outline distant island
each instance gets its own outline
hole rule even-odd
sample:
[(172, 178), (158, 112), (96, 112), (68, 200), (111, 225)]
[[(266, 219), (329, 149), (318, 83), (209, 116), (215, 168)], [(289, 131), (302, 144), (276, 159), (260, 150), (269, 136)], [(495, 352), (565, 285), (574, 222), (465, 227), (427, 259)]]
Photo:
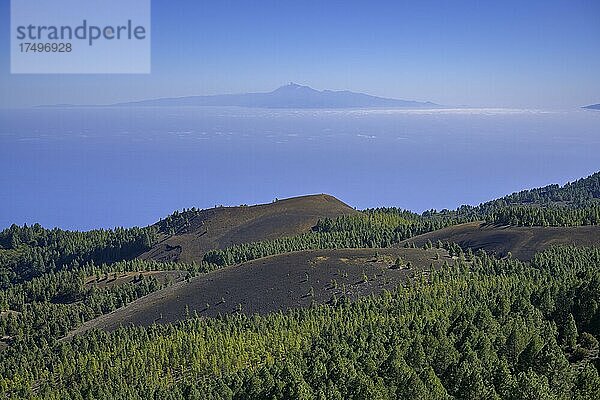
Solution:
[(312, 109), (365, 108), (440, 108), (440, 105), (429, 102), (423, 102), (386, 98), (348, 91), (317, 90), (310, 87), (294, 83), (290, 83), (270, 92), (233, 94), (202, 96), (193, 96), (177, 98), (164, 98), (116, 104), (120, 106), (232, 106), (262, 108), (305, 108)]
[[(290, 83), (270, 92), (193, 96), (173, 98), (162, 98), (114, 104), (108, 105), (114, 107), (182, 107), (209, 106), (231, 106), (257, 108), (306, 109), (334, 109), (357, 108), (400, 108), (427, 109), (442, 108), (442, 106), (431, 102), (423, 102), (379, 97), (366, 94), (348, 91), (316, 90), (308, 86)], [(64, 105), (52, 105), (43, 107), (79, 107), (81, 106)]]
[(600, 104), (592, 104), (594, 105), (590, 105), (582, 107), (582, 108), (587, 109), (596, 110), (600, 110)]

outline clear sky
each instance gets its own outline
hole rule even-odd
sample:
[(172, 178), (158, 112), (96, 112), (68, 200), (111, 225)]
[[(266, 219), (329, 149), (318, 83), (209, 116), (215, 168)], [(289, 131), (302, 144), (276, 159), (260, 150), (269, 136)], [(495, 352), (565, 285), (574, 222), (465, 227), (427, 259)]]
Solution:
[(11, 75), (9, 53), (10, 8), (8, 0), (1, 0), (0, 7), (0, 107), (16, 107), (53, 103), (103, 103), (159, 97), (271, 90), (291, 81), (322, 89), (347, 89), (376, 95), (456, 105), (548, 108), (566, 108), (600, 102), (600, 0), (486, 1), (300, 1), (152, 0), (152, 73), (148, 75)]

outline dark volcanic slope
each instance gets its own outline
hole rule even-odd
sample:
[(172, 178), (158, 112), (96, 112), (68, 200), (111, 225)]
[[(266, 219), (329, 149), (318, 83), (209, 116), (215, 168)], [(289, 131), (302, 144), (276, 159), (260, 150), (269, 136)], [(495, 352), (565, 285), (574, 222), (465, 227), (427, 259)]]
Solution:
[(342, 215), (357, 213), (354, 209), (332, 196), (321, 194), (281, 200), (270, 204), (238, 207), (220, 207), (201, 211), (190, 220), (190, 227), (166, 239), (147, 252), (139, 258), (163, 261), (179, 261), (188, 262), (201, 260), (205, 252), (214, 249), (222, 249), (232, 245), (271, 239), (299, 234), (310, 231), (319, 218), (328, 217), (332, 218)]
[[(189, 282), (181, 282), (137, 300), (125, 307), (86, 323), (73, 334), (96, 328), (111, 330), (126, 324), (146, 325), (172, 322), (186, 318), (186, 305), (192, 315), (195, 311), (199, 316), (213, 316), (238, 312), (249, 314), (261, 314), (293, 308), (310, 306), (313, 302), (324, 303), (344, 294), (351, 298), (380, 292), (384, 289), (392, 289), (412, 275), (426, 273), (431, 267), (438, 268), (446, 262), (453, 264), (446, 251), (435, 249), (428, 250), (399, 248), (395, 249), (355, 249), (303, 251), (268, 257), (215, 271), (194, 278)], [(405, 266), (396, 269), (394, 263), (399, 256)]]
[(510, 252), (517, 258), (524, 260), (530, 260), (535, 253), (555, 244), (573, 244), (585, 246), (600, 245), (600, 226), (566, 227), (516, 227), (487, 225), (481, 222), (475, 222), (449, 227), (412, 238), (406, 241), (414, 243), (418, 246), (423, 246), (429, 239), (433, 244), (439, 240), (457, 243), (464, 248), (470, 248), (474, 250), (482, 249), (503, 256)]

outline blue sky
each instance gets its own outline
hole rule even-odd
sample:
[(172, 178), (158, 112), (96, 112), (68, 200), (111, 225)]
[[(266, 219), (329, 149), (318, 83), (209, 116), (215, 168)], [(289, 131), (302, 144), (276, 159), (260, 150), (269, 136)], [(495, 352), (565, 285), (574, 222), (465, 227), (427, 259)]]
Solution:
[(548, 108), (569, 108), (600, 101), (600, 2), (596, 0), (582, 1), (371, 1), (182, 1), (152, 0), (152, 73), (148, 75), (11, 75), (9, 53), (10, 1), (0, 3), (0, 107), (16, 107), (53, 103), (106, 103), (143, 98), (271, 90), (291, 80), (320, 89), (346, 89), (384, 96), (457, 105)]

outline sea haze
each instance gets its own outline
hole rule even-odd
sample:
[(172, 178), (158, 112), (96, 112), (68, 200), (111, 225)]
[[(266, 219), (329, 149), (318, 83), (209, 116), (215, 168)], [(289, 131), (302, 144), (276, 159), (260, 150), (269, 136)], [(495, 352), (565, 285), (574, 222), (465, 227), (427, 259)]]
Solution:
[(587, 110), (557, 111), (487, 109), (393, 110), (281, 110), (211, 107), (166, 108), (61, 108), (0, 111), (0, 204), (0, 228), (16, 224), (40, 222), (43, 226), (76, 229), (150, 224), (176, 209), (269, 202), (274, 199), (313, 193), (329, 193), (356, 207), (396, 206), (417, 211), (433, 208), (453, 208), (461, 204), (474, 204), (521, 189), (576, 179), (600, 169), (600, 112)]

